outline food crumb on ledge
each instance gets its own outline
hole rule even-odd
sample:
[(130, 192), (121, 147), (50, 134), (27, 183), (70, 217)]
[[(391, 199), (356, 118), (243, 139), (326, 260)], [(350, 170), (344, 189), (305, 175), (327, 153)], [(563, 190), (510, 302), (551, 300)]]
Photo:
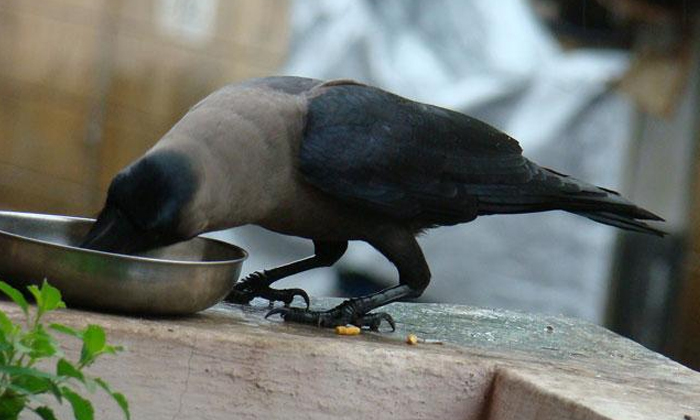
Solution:
[(339, 335), (359, 335), (361, 331), (359, 327), (353, 326), (336, 326), (335, 329), (335, 333)]

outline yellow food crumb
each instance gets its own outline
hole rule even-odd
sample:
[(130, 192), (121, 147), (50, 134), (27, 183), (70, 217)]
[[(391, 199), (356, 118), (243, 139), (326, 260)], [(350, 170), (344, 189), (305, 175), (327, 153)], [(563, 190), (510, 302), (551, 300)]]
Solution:
[(418, 337), (414, 334), (409, 334), (406, 339), (407, 344), (412, 345), (414, 345), (418, 343)]
[(341, 335), (359, 335), (361, 331), (359, 327), (353, 326), (336, 326), (335, 329), (336, 334)]

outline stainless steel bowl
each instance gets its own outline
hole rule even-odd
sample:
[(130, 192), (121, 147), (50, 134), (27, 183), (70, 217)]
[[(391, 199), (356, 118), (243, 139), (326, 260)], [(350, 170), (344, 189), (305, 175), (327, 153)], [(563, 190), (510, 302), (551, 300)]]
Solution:
[(131, 256), (81, 249), (76, 246), (93, 223), (93, 219), (16, 212), (0, 211), (0, 279), (18, 287), (42, 282), (44, 278), (61, 291), (68, 305), (111, 311), (144, 314), (184, 314), (197, 312), (213, 305), (222, 300), (237, 281), (247, 253), (241, 248), (216, 240), (200, 237), (135, 256)]

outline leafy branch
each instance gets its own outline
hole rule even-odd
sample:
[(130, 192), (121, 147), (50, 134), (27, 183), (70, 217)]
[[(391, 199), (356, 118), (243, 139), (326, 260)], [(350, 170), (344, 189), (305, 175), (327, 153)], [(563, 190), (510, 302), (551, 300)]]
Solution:
[[(65, 400), (71, 405), (75, 420), (94, 420), (94, 410), (90, 401), (81, 394), (83, 389), (93, 394), (99, 387), (112, 397), (122, 410), (127, 420), (131, 420), (128, 403), (123, 394), (116, 392), (101, 378), (89, 376), (82, 371), (94, 363), (99, 356), (106, 354), (115, 354), (123, 348), (108, 344), (104, 330), (98, 325), (89, 325), (80, 331), (61, 324), (54, 323), (45, 328), (42, 319), (46, 313), (61, 308), (66, 308), (59, 291), (45, 281), (40, 287), (29, 285), (28, 289), (36, 302), (36, 308), (33, 312), (23, 294), (5, 282), (0, 281), (0, 290), (19, 306), (25, 317), (24, 322), (15, 323), (0, 309), (0, 419), (17, 420), (24, 409), (32, 411), (44, 420), (57, 420), (53, 410), (39, 397), (45, 394), (52, 396), (61, 404)], [(82, 349), (78, 361), (68, 361), (52, 331), (82, 340)], [(34, 367), (39, 361), (55, 360), (55, 374)]]

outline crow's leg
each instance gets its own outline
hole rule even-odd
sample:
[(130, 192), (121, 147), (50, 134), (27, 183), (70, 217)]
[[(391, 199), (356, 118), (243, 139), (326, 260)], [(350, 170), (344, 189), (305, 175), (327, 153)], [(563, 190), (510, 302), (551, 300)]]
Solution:
[(278, 301), (282, 302), (287, 306), (292, 302), (295, 296), (299, 296), (303, 298), (308, 309), (310, 301), (307, 293), (301, 289), (271, 289), (270, 284), (283, 278), (314, 268), (331, 266), (343, 255), (347, 248), (347, 241), (334, 242), (326, 241), (314, 241), (315, 255), (310, 257), (268, 270), (252, 273), (237, 283), (225, 300), (234, 303), (246, 304), (256, 297), (261, 297), (271, 302)]
[(406, 298), (412, 298), (420, 296), (430, 281), (430, 271), (422, 252), (412, 232), (399, 228), (385, 229), (376, 236), (366, 240), (392, 262), (398, 269), (400, 280), (400, 284), (370, 295), (350, 299), (329, 310), (323, 311), (313, 311), (294, 308), (278, 308), (268, 312), (267, 317), (278, 313), (286, 321), (296, 322), (317, 325), (323, 327), (332, 327), (349, 324), (377, 330), (383, 320), (395, 329), (394, 321), (390, 315), (382, 312), (369, 313), (373, 310), (386, 304)]

